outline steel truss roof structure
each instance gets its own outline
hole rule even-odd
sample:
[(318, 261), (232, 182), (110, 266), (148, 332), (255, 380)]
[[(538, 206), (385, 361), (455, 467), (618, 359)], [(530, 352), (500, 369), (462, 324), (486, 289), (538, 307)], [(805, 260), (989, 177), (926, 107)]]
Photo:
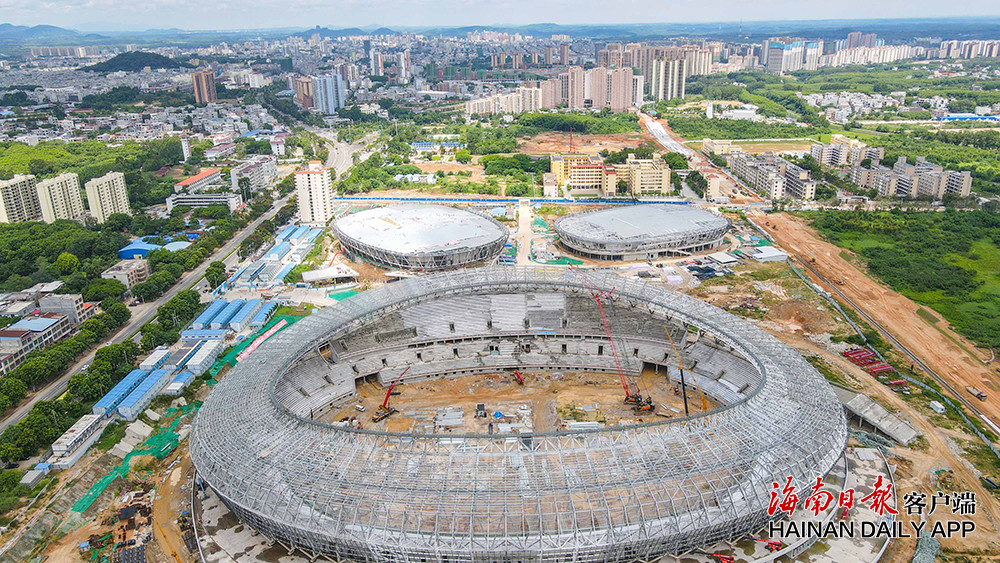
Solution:
[(562, 217), (556, 220), (553, 227), (560, 237), (560, 242), (571, 251), (582, 256), (604, 260), (621, 259), (628, 260), (705, 250), (720, 245), (731, 224), (726, 219), (695, 207), (666, 204), (651, 204), (625, 206), (579, 213)]
[(416, 204), (404, 204), (366, 210), (342, 217), (335, 222), (332, 229), (346, 251), (371, 262), (392, 268), (415, 269), (431, 271), (461, 267), (487, 262), (500, 254), (509, 236), (509, 229), (495, 219), (465, 209), (438, 205)]
[[(739, 537), (764, 525), (771, 484), (792, 475), (798, 483), (811, 483), (834, 467), (846, 444), (847, 430), (841, 406), (825, 379), (799, 355), (751, 323), (690, 297), (653, 285), (599, 272), (580, 274), (566, 269), (505, 267), (471, 269), (414, 278), (369, 290), (302, 320), (271, 338), (224, 377), (205, 401), (194, 423), (190, 452), (198, 472), (245, 524), (290, 548), (333, 560), (418, 562), (551, 561), (594, 562), (648, 560)], [(275, 383), (303, 358), (315, 358), (318, 347), (414, 304), (451, 296), (586, 291), (582, 274), (590, 286), (612, 291), (619, 301), (659, 319), (700, 328), (753, 364), (760, 377), (742, 398), (703, 415), (598, 430), (511, 435), (393, 433), (337, 427), (297, 416), (275, 396)], [(476, 315), (476, 311), (455, 310), (454, 316)]]

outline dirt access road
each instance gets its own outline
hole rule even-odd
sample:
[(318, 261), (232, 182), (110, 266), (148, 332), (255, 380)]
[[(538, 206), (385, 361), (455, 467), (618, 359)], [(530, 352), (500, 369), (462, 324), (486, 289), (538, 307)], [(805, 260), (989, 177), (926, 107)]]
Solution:
[(975, 345), (950, 329), (943, 319), (932, 325), (917, 313), (921, 306), (869, 277), (855, 265), (841, 257), (841, 252), (849, 252), (822, 240), (803, 220), (780, 212), (763, 218), (758, 217), (756, 222), (770, 234), (781, 247), (790, 252), (816, 261), (813, 266), (831, 281), (842, 280), (843, 284), (838, 284), (838, 289), (862, 307), (895, 337), (939, 374), (953, 383), (961, 393), (968, 384), (986, 390), (990, 396), (989, 400), (975, 403), (977, 408), (996, 423), (1000, 423), (1000, 402), (996, 398), (1000, 391), (997, 374), (979, 358), (971, 356), (966, 350), (975, 351)]

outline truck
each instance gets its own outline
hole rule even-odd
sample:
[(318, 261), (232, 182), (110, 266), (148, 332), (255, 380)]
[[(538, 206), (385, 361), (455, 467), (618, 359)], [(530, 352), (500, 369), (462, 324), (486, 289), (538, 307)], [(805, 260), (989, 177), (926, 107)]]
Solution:
[(986, 393), (979, 389), (975, 387), (971, 386), (966, 386), (966, 390), (972, 395), (978, 399), (982, 401), (986, 401), (987, 397)]

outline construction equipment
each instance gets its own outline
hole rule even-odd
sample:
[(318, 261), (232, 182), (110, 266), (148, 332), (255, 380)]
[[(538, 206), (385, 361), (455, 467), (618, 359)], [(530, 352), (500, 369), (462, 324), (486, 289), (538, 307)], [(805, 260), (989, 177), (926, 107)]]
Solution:
[(524, 385), (524, 380), (523, 376), (520, 372), (520, 371), (515, 369), (513, 373), (519, 385)]
[(390, 406), (389, 402), (393, 389), (398, 382), (408, 371), (410, 368), (409, 366), (404, 370), (403, 370), (391, 384), (386, 392), (384, 400), (373, 416), (373, 422), (379, 422), (398, 412), (398, 410)]
[(644, 410), (653, 410), (651, 398), (643, 399), (635, 382), (626, 376), (617, 350), (603, 306), (602, 299), (606, 299), (610, 301), (614, 288), (607, 291), (600, 290), (593, 286), (584, 274), (575, 267), (570, 270), (579, 276), (583, 284), (595, 299), (604, 331), (607, 338), (621, 383), (625, 393), (624, 404), (639, 407), (647, 403), (650, 408)]
[(694, 553), (705, 555), (711, 557), (718, 563), (735, 563), (735, 558), (729, 555), (717, 553), (711, 553), (699, 550), (694, 550)]
[[(678, 349), (675, 344), (670, 333), (670, 329), (669, 326), (665, 326), (664, 328), (677, 362), (680, 375), (681, 387), (683, 397), (685, 412), (685, 416), (689, 415), (689, 411), (687, 399), (686, 385), (684, 377), (684, 370), (683, 361)], [(707, 399), (703, 391), (699, 385), (697, 388), (701, 394), (702, 402), (702, 411), (707, 413)]]
[(971, 386), (966, 386), (966, 390), (972, 395), (984, 402), (987, 398), (987, 394), (981, 390), (975, 387)]
[(779, 551), (784, 546), (783, 542), (774, 540), (768, 540), (760, 538), (755, 538), (755, 541), (767, 544), (765, 546), (768, 551), (771, 552)]

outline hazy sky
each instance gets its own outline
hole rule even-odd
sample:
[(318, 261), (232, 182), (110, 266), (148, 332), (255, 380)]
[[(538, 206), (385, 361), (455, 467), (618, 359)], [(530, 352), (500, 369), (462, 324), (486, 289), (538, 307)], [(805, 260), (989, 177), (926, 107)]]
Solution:
[(566, 24), (595, 23), (754, 21), (765, 20), (895, 18), (916, 17), (948, 17), (978, 15), (1000, 15), (1000, 4), (995, 0), (960, 0), (954, 3), (937, 0), (846, 0), (821, 2), (800, 0), (658, 0), (409, 0), (61, 0), (0, 0), (0, 22), (24, 25), (48, 24), (82, 29), (139, 29), (175, 27), (185, 29), (236, 29), (317, 25), (340, 27), (372, 25), (460, 25), (521, 24), (547, 22)]

